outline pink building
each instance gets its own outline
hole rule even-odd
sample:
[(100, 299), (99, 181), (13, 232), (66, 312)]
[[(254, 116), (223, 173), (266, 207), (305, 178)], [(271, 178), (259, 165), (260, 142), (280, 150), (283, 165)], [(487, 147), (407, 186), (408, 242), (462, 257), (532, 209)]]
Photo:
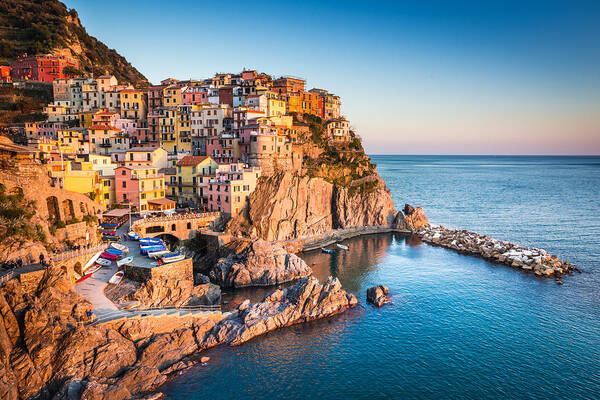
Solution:
[(99, 111), (93, 114), (92, 119), (92, 125), (103, 125), (116, 126), (116, 121), (121, 118), (119, 113), (111, 112), (106, 110)]
[(120, 118), (115, 121), (114, 126), (118, 129), (130, 135), (133, 135), (136, 131), (138, 127), (138, 123), (136, 121), (131, 119)]
[(208, 88), (200, 86), (192, 86), (190, 87), (186, 87), (182, 89), (181, 93), (182, 99), (182, 103), (185, 105), (189, 105), (208, 104)]
[(159, 134), (151, 132), (149, 128), (142, 128), (138, 127), (133, 134), (131, 134), (132, 138), (134, 139), (132, 143), (132, 147), (160, 147), (160, 138)]
[(256, 187), (257, 181), (261, 174), (260, 168), (244, 168), (244, 164), (240, 163), (235, 163), (231, 164), (221, 164), (215, 177), (208, 182), (208, 201), (207, 206), (210, 211), (220, 211), (235, 217), (244, 207), (250, 195)]

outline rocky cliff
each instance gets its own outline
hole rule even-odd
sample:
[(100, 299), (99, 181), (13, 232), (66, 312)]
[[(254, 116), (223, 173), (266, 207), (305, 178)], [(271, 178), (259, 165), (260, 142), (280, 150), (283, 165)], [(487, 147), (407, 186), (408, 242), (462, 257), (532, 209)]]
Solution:
[(300, 258), (293, 254), (289, 254), (281, 245), (260, 240), (258, 240), (249, 244), (246, 249), (236, 254), (232, 254), (225, 258), (220, 259), (211, 270), (209, 275), (212, 280), (221, 286), (228, 287), (267, 286), (291, 281), (310, 275), (313, 270)]
[(218, 314), (119, 319), (103, 324), (91, 324), (88, 312), (93, 307), (74, 290), (72, 284), (60, 269), (51, 266), (35, 289), (28, 291), (15, 279), (8, 282), (0, 289), (0, 398), (14, 400), (36, 398), (73, 399), (127, 399), (151, 392), (166, 381), (169, 374), (193, 365), (196, 360), (184, 358), (212, 346), (220, 344), (240, 344), (258, 335), (281, 327), (338, 313), (356, 304), (356, 298), (342, 290), (338, 280), (331, 278), (321, 286), (315, 278), (304, 278), (297, 284), (283, 291), (278, 290), (257, 304), (244, 303), (244, 307), (229, 316)]
[(260, 178), (257, 188), (251, 195), (246, 209), (230, 221), (227, 229), (234, 235), (261, 239), (270, 241), (296, 239), (325, 233), (332, 230), (354, 226), (378, 225), (387, 226), (392, 224), (396, 214), (390, 193), (385, 184), (376, 174), (369, 178), (355, 181), (348, 185), (341, 185), (330, 182), (321, 177), (313, 177), (307, 174), (281, 172), (274, 175)]

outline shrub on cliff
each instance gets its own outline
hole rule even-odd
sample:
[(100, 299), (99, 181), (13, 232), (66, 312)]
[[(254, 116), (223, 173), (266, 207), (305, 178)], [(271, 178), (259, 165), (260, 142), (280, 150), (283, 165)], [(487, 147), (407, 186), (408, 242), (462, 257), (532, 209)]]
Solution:
[(44, 242), (46, 238), (41, 226), (32, 224), (31, 220), (35, 213), (35, 202), (26, 200), (21, 192), (10, 193), (3, 184), (0, 184), (0, 242), (13, 238), (20, 238)]

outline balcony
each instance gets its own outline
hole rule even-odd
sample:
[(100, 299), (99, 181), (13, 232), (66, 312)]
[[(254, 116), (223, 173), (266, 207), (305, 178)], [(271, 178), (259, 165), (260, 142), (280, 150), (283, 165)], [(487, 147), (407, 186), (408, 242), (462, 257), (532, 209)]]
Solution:
[(112, 147), (111, 143), (109, 142), (102, 142), (98, 144), (98, 146), (104, 148), (108, 148)]

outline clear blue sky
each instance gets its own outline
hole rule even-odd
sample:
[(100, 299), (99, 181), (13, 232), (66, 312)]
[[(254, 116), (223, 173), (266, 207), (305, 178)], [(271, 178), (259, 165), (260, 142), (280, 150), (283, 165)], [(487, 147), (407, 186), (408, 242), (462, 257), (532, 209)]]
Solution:
[(206, 78), (217, 72), (239, 72), (244, 66), (276, 75), (284, 74), (305, 77), (308, 86), (326, 88), (342, 97), (342, 110), (362, 137), (368, 152), (400, 154), (600, 154), (600, 1), (441, 1), (357, 2), (307, 1), (301, 2), (219, 1), (116, 1), (64, 0), (69, 8), (75, 8), (88, 32), (119, 52), (154, 83), (164, 78)]

